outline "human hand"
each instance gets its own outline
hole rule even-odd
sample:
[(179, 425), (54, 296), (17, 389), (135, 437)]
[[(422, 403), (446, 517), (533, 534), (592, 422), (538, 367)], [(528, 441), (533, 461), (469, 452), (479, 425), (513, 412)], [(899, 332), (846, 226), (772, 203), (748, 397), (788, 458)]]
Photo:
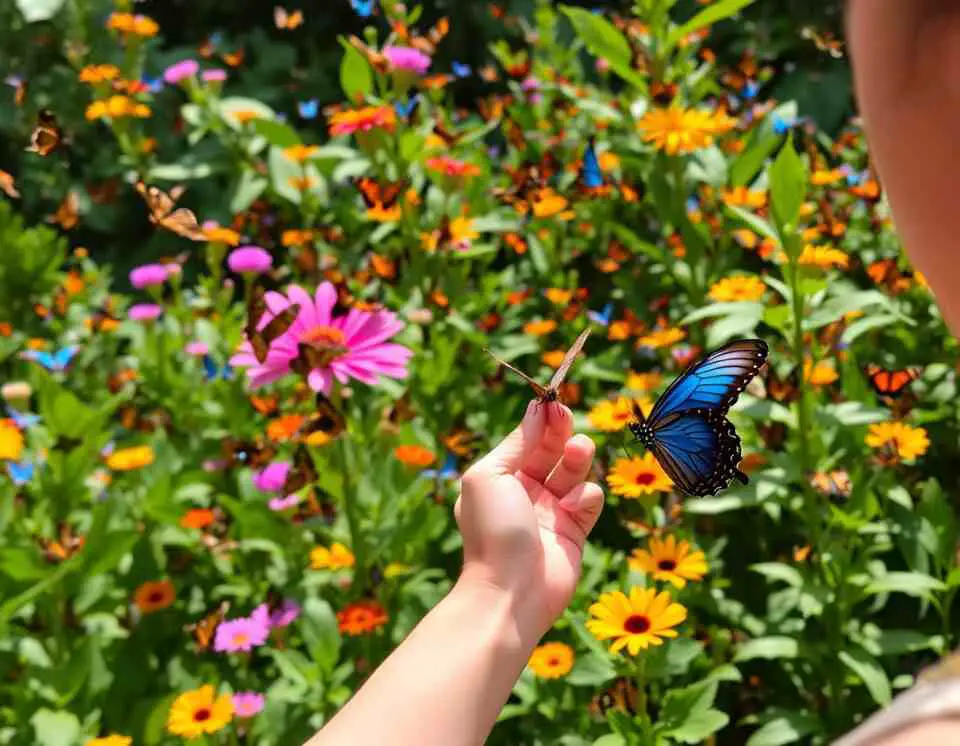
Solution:
[(595, 447), (586, 435), (572, 435), (572, 413), (562, 404), (533, 402), (529, 405), (522, 423), (505, 439), (464, 474), (455, 513), (464, 541), (464, 568), (462, 581), (480, 583), (509, 593), (531, 619), (536, 637), (542, 635), (569, 604), (580, 575), (583, 546), (601, 511), (604, 497), (599, 485), (585, 481), (590, 473)]

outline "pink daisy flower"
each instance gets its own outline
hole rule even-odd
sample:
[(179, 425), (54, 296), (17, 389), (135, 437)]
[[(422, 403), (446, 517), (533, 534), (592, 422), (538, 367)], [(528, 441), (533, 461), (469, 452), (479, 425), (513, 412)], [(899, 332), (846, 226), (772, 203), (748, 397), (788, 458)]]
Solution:
[(274, 382), (291, 372), (291, 364), (300, 356), (299, 345), (309, 345), (319, 352), (326, 364), (310, 369), (307, 380), (312, 390), (327, 393), (331, 390), (334, 378), (343, 385), (352, 378), (369, 385), (375, 384), (380, 375), (401, 380), (408, 375), (407, 364), (413, 353), (405, 347), (387, 341), (403, 329), (403, 324), (394, 313), (383, 310), (371, 312), (352, 309), (344, 316), (335, 317), (332, 312), (337, 302), (337, 293), (333, 284), (326, 282), (320, 285), (313, 297), (296, 284), (289, 287), (286, 296), (276, 292), (267, 292), (266, 299), (268, 310), (258, 323), (261, 329), (275, 316), (294, 303), (300, 307), (298, 316), (288, 331), (272, 342), (265, 362), (259, 363), (249, 342), (245, 341), (230, 362), (237, 367), (246, 367), (250, 387), (255, 388)]
[(383, 49), (383, 55), (392, 69), (405, 71), (421, 75), (425, 74), (431, 64), (431, 58), (426, 54), (415, 48), (399, 46), (388, 46)]
[(245, 692), (238, 692), (232, 695), (232, 700), (235, 714), (240, 718), (250, 718), (262, 711), (265, 703), (265, 699), (263, 695), (256, 692), (249, 691)]
[(226, 621), (220, 624), (216, 630), (214, 642), (214, 650), (218, 652), (249, 652), (255, 647), (263, 645), (269, 637), (270, 632), (269, 611), (264, 604), (262, 613), (259, 606), (250, 616)]

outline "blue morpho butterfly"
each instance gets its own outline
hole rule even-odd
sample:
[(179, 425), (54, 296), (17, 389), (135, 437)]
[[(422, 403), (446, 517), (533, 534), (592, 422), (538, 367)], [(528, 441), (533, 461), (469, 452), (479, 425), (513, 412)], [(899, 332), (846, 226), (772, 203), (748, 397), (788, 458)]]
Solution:
[(33, 463), (24, 461), (26, 462), (9, 462), (7, 465), (7, 472), (14, 484), (18, 486), (25, 484), (31, 481), (37, 469)]
[(608, 302), (601, 311), (595, 311), (589, 310), (587, 313), (588, 319), (593, 323), (600, 326), (609, 326), (612, 320), (614, 305), (612, 302)]
[(595, 191), (604, 188), (605, 181), (596, 151), (594, 138), (591, 137), (584, 152), (583, 161), (580, 172), (579, 181), (580, 187), (587, 192)]
[(757, 81), (751, 80), (747, 80), (742, 87), (740, 92), (744, 99), (749, 100), (754, 98), (759, 94), (760, 87)]
[(472, 73), (472, 68), (470, 65), (456, 61), (453, 61), (451, 69), (454, 75), (458, 78), (468, 78)]
[(25, 430), (38, 424), (41, 420), (41, 416), (30, 413), (23, 413), (13, 408), (8, 406), (7, 413), (18, 429)]
[(420, 102), (420, 94), (416, 94), (410, 96), (406, 102), (400, 101), (395, 102), (394, 107), (398, 116), (408, 121), (418, 107)]
[(782, 135), (790, 131), (797, 123), (796, 117), (785, 117), (775, 113), (772, 118), (772, 127), (775, 134)]
[(69, 366), (80, 349), (75, 346), (68, 346), (56, 351), (52, 353), (45, 351), (28, 350), (21, 353), (21, 358), (34, 362), (39, 364), (49, 371), (54, 372), (64, 372)]
[(233, 369), (228, 363), (219, 368), (216, 363), (210, 355), (204, 355), (203, 360), (204, 375), (207, 381), (224, 380), (230, 380), (233, 376)]
[(369, 18), (375, 12), (376, 6), (376, 0), (349, 0), (354, 11), (362, 18)]
[(456, 457), (451, 453), (447, 453), (444, 463), (440, 469), (428, 469), (421, 471), (420, 475), (425, 478), (429, 479), (444, 480), (453, 480), (460, 477), (457, 467)]
[(310, 120), (316, 118), (319, 112), (319, 100), (315, 98), (297, 102), (298, 114), (303, 119)]
[(636, 421), (629, 423), (630, 432), (652, 453), (679, 490), (689, 496), (715, 495), (727, 487), (734, 476), (745, 485), (749, 480), (738, 468), (741, 457), (740, 440), (733, 425), (726, 417), (728, 410), (764, 364), (768, 354), (768, 345), (761, 340), (739, 340), (730, 343), (692, 364), (668, 388), (653, 407), (649, 417), (644, 417), (638, 406), (633, 407)]

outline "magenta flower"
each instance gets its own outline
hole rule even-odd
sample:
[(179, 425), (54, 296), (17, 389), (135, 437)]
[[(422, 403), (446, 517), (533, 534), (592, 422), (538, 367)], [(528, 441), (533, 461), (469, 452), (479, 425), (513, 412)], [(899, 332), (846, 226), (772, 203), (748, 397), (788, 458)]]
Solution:
[(271, 498), (268, 502), (268, 507), (271, 511), (280, 512), (290, 509), (297, 506), (301, 499), (297, 492), (283, 497), (277, 497)]
[(270, 614), (270, 623), (272, 627), (284, 627), (288, 626), (298, 618), (301, 612), (301, 606), (291, 599), (286, 599), (282, 602), (281, 606)]
[(142, 289), (163, 284), (168, 279), (169, 273), (165, 265), (153, 263), (139, 266), (130, 271), (129, 275), (129, 279), (132, 285), (138, 289)]
[(194, 340), (187, 343), (185, 347), (185, 352), (189, 355), (197, 357), (202, 357), (209, 354), (209, 346), (204, 342), (198, 340)]
[(204, 71), (201, 76), (203, 81), (208, 82), (222, 82), (226, 80), (227, 76), (227, 71), (217, 68), (215, 69), (209, 69)]
[(218, 652), (249, 652), (255, 647), (263, 645), (269, 637), (270, 628), (269, 621), (269, 614), (258, 613), (259, 607), (249, 616), (222, 622), (217, 628), (214, 641), (214, 649)]
[(403, 329), (403, 324), (394, 313), (383, 310), (371, 312), (352, 309), (344, 316), (333, 317), (333, 309), (337, 302), (337, 292), (332, 283), (324, 282), (311, 297), (302, 287), (291, 285), (285, 295), (270, 291), (265, 296), (268, 309), (259, 322), (260, 329), (276, 315), (294, 303), (300, 307), (298, 316), (288, 331), (273, 342), (263, 363), (259, 363), (249, 342), (245, 341), (230, 362), (236, 367), (246, 367), (250, 386), (254, 388), (274, 382), (291, 372), (291, 365), (300, 355), (299, 345), (303, 344), (315, 348), (325, 363), (311, 369), (306, 379), (312, 390), (327, 393), (331, 390), (334, 378), (343, 385), (352, 378), (369, 385), (376, 384), (379, 375), (403, 380), (408, 374), (406, 365), (414, 353), (405, 347), (387, 341)]
[(186, 59), (169, 66), (163, 73), (164, 80), (169, 84), (177, 84), (188, 78), (195, 76), (199, 70), (199, 66), (198, 62), (192, 59)]
[(397, 46), (387, 46), (381, 51), (392, 69), (415, 73), (417, 75), (424, 75), (431, 65), (431, 58), (416, 48)]
[(139, 303), (130, 307), (128, 311), (128, 317), (134, 321), (152, 321), (157, 319), (162, 314), (163, 309), (160, 305), (151, 303)]
[(227, 263), (230, 270), (236, 273), (248, 273), (261, 274), (267, 272), (272, 266), (272, 258), (269, 252), (259, 246), (244, 246), (234, 249), (228, 256)]
[(291, 465), (289, 462), (275, 462), (270, 464), (262, 470), (254, 474), (253, 479), (254, 486), (259, 490), (265, 492), (277, 492), (281, 490), (287, 478)]
[(238, 692), (232, 695), (232, 701), (235, 714), (240, 718), (250, 718), (262, 711), (265, 703), (265, 699), (263, 695), (256, 692), (249, 691), (245, 692)]

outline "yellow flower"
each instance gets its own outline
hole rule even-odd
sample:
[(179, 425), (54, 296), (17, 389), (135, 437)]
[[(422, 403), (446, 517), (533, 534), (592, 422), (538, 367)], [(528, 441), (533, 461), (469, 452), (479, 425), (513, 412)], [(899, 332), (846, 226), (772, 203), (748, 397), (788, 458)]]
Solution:
[(762, 280), (753, 276), (731, 276), (720, 280), (712, 285), (709, 292), (709, 298), (719, 302), (757, 301), (763, 296), (766, 290), (766, 286)]
[(668, 108), (654, 108), (645, 113), (637, 125), (643, 135), (643, 141), (653, 144), (656, 149), (661, 150), (670, 155), (685, 154), (707, 147), (713, 143), (715, 134), (727, 127), (725, 120), (713, 118), (709, 113), (672, 106)]
[(479, 232), (475, 229), (473, 219), (467, 216), (459, 216), (451, 220), (450, 225), (450, 229), (451, 239), (454, 244), (461, 244), (471, 242), (479, 237)]
[(89, 65), (83, 68), (79, 73), (79, 78), (80, 82), (91, 83), (97, 83), (114, 80), (119, 77), (120, 73), (119, 68), (111, 64), (99, 64), (97, 65)]
[(388, 208), (379, 203), (367, 209), (366, 216), (370, 220), (377, 222), (395, 222), (400, 220), (402, 216), (402, 205), (398, 202)]
[(154, 20), (146, 16), (133, 14), (124, 12), (114, 12), (109, 16), (106, 26), (109, 29), (124, 33), (145, 37), (153, 37), (159, 30), (159, 26)]
[(757, 209), (764, 207), (767, 202), (767, 193), (763, 190), (752, 190), (743, 186), (740, 186), (729, 189), (723, 189), (721, 192), (721, 198), (724, 203), (729, 206), (747, 207)]
[(228, 115), (241, 125), (245, 124), (253, 120), (261, 118), (261, 114), (258, 112), (250, 110), (237, 110), (229, 113)]
[(116, 734), (111, 734), (106, 736), (92, 739), (86, 741), (84, 746), (131, 746), (133, 738)]
[(533, 336), (544, 336), (554, 331), (557, 327), (556, 321), (549, 319), (545, 320), (537, 320), (526, 323), (523, 327), (523, 333)]
[[(474, 220), (467, 216), (459, 216), (449, 221), (445, 230), (442, 228), (421, 234), (421, 241), (423, 249), (428, 253), (435, 253), (441, 246), (441, 241), (445, 242), (443, 247), (469, 248), (469, 244), (481, 235), (474, 227)], [(391, 219), (399, 219), (401, 215), (399, 204), (391, 214), (397, 216)]]
[(626, 388), (633, 391), (646, 392), (652, 391), (658, 388), (660, 384), (662, 376), (659, 372), (648, 372), (642, 373), (630, 372), (627, 377), (626, 384)]
[(599, 155), (598, 159), (601, 170), (605, 172), (615, 171), (620, 165), (620, 158), (614, 153), (610, 151), (605, 151)]
[(678, 328), (668, 327), (661, 329), (655, 330), (648, 334), (643, 336), (638, 339), (638, 346), (645, 346), (657, 349), (670, 346), (684, 339), (686, 336), (685, 332)]
[(568, 644), (557, 642), (550, 642), (536, 647), (531, 654), (528, 665), (535, 675), (541, 678), (550, 679), (561, 678), (571, 672), (575, 658), (574, 651)]
[(683, 605), (674, 602), (667, 591), (657, 592), (655, 588), (646, 589), (635, 587), (630, 590), (629, 597), (621, 591), (605, 593), (588, 609), (592, 617), (586, 624), (588, 629), (599, 641), (611, 640), (610, 653), (617, 653), (625, 647), (631, 655), (637, 655), (641, 649), (662, 645), (664, 638), (675, 638), (678, 634), (674, 628), (687, 618), (687, 610)]
[(838, 168), (828, 170), (822, 169), (815, 170), (811, 175), (811, 184), (818, 186), (828, 185), (836, 182), (844, 178), (844, 172)]
[(806, 360), (804, 364), (804, 379), (812, 385), (819, 386), (828, 385), (838, 380), (839, 375), (833, 365), (826, 361), (821, 361), (813, 366), (810, 360)]
[(639, 406), (646, 417), (652, 408), (652, 402), (648, 399), (636, 400), (622, 396), (612, 400), (608, 399), (601, 401), (592, 408), (588, 414), (588, 420), (593, 428), (607, 432), (615, 432), (623, 430), (635, 417), (634, 412), (634, 406)]
[(387, 564), (383, 572), (384, 578), (390, 579), (407, 574), (412, 570), (411, 566), (397, 561), (394, 561)]
[(346, 110), (334, 113), (330, 118), (329, 125), (329, 134), (333, 136), (353, 134), (357, 132), (366, 133), (373, 129), (381, 128), (391, 132), (395, 129), (396, 121), (396, 114), (393, 106), (380, 106), (378, 107), (366, 107), (355, 110)]
[(805, 266), (816, 267), (824, 269), (835, 267), (843, 269), (847, 268), (849, 261), (849, 257), (842, 251), (828, 247), (812, 245), (808, 245), (804, 247), (798, 261), (801, 266)]
[(231, 722), (233, 715), (232, 699), (229, 694), (222, 694), (218, 698), (212, 685), (206, 685), (197, 689), (183, 693), (174, 701), (169, 712), (166, 727), (169, 733), (190, 739), (217, 732)]
[(545, 188), (538, 191), (534, 196), (531, 203), (533, 215), (538, 218), (546, 218), (558, 216), (563, 220), (568, 220), (574, 215), (567, 210), (569, 202), (566, 198), (549, 188)]
[(139, 469), (148, 466), (153, 463), (155, 457), (153, 449), (149, 446), (145, 445), (116, 450), (106, 458), (106, 464), (109, 469), (116, 471), (129, 471)]
[(90, 121), (102, 118), (118, 119), (125, 117), (147, 118), (151, 116), (152, 112), (148, 106), (122, 95), (113, 95), (107, 99), (95, 101), (89, 104), (85, 112), (85, 118)]
[(0, 460), (10, 460), (15, 461), (19, 460), (24, 447), (24, 440), (22, 434), (13, 421), (5, 419), (0, 421)]
[(212, 243), (222, 243), (231, 246), (235, 246), (239, 245), (241, 237), (237, 231), (221, 226), (216, 225), (209, 227), (204, 227), (203, 230), (208, 241)]
[(573, 291), (560, 288), (551, 287), (543, 291), (543, 293), (547, 300), (556, 305), (565, 306), (571, 302), (573, 295)]
[(310, 159), (319, 151), (319, 147), (315, 145), (309, 145), (297, 144), (297, 145), (285, 148), (282, 152), (285, 157), (298, 163), (302, 163)]
[(338, 570), (353, 567), (355, 564), (355, 558), (351, 551), (345, 546), (339, 542), (335, 542), (330, 548), (319, 546), (314, 548), (310, 553), (311, 568), (315, 570)]
[(683, 588), (688, 581), (700, 581), (709, 569), (703, 551), (691, 551), (691, 545), (685, 541), (678, 541), (671, 535), (662, 540), (656, 537), (651, 538), (648, 549), (636, 549), (628, 562), (630, 569), (650, 575), (657, 581), (668, 581), (677, 588)]
[(657, 492), (667, 492), (672, 489), (673, 483), (656, 460), (652, 453), (647, 452), (641, 457), (635, 457), (628, 459), (617, 459), (606, 479), (613, 493), (628, 498), (639, 498), (645, 495), (651, 495)]
[(922, 455), (928, 450), (930, 443), (926, 430), (919, 427), (913, 427), (901, 422), (885, 422), (870, 425), (865, 441), (868, 446), (875, 449), (891, 449), (902, 460), (912, 460)]

